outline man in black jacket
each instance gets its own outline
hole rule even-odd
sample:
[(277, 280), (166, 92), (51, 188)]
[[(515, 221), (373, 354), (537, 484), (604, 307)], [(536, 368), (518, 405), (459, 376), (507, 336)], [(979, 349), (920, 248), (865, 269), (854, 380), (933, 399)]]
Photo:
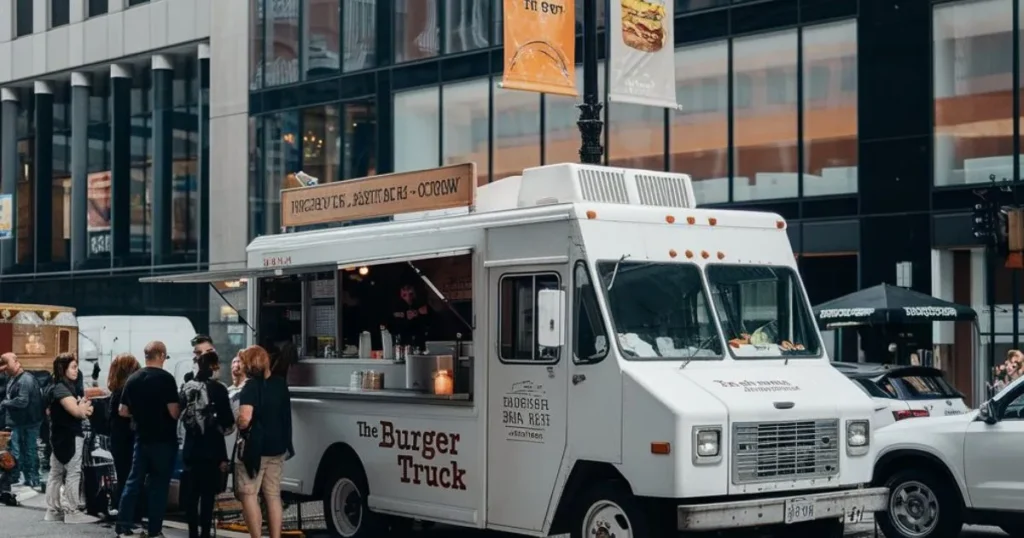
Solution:
[[(10, 506), (17, 506), (17, 501), (11, 490), (12, 477), (10, 472), (6, 472), (0, 468), (0, 503)], [(1, 404), (6, 398), (6, 390), (8, 379), (6, 372), (6, 368), (0, 364), (0, 430), (6, 430), (6, 412)], [(7, 449), (0, 449), (1, 453)]]
[(24, 475), (23, 484), (35, 488), (42, 487), (39, 472), (38, 445), (39, 432), (43, 421), (45, 407), (43, 403), (41, 390), (35, 377), (23, 368), (14, 353), (9, 352), (0, 355), (0, 362), (4, 367), (9, 378), (5, 399), (0, 405), (6, 412), (8, 425), (12, 432), (10, 449), (17, 463), (17, 470), (12, 472), (12, 476), (16, 478), (19, 472)]

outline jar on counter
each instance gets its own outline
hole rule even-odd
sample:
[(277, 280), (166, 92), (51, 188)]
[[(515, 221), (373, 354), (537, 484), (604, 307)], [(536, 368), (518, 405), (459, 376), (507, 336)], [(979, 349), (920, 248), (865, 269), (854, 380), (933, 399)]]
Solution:
[(374, 372), (371, 381), (372, 388), (375, 390), (383, 390), (384, 386), (384, 372)]
[(350, 383), (349, 388), (354, 390), (363, 389), (363, 380), (364, 372), (356, 370), (358, 371), (353, 371), (350, 377)]
[(373, 390), (373, 377), (376, 373), (375, 371), (372, 370), (364, 372), (362, 379), (362, 389), (369, 390)]

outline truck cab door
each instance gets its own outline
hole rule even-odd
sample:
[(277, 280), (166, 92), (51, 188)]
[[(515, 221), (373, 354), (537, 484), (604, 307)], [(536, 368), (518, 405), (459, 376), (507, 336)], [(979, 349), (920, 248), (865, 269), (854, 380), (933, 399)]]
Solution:
[(547, 519), (554, 516), (548, 510), (566, 448), (568, 364), (566, 346), (548, 347), (539, 344), (540, 323), (538, 299), (541, 290), (563, 290), (567, 272), (562, 265), (493, 268), (488, 271), (488, 332), (490, 345), (486, 351), (488, 363), (487, 414), (487, 524), (489, 528), (532, 532), (541, 531)]
[(1020, 463), (1021, 448), (1024, 444), (1024, 384), (1018, 384), (1015, 391), (1001, 399), (1004, 403), (995, 405), (996, 411), (1000, 415), (998, 423), (990, 424), (977, 420), (970, 423), (967, 430), (964, 448), (965, 478), (972, 505), (975, 509), (1024, 512), (1024, 467)]

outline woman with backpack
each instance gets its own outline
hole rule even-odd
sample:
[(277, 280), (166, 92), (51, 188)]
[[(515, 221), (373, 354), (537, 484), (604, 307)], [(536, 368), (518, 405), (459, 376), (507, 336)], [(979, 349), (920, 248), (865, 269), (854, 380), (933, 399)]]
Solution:
[(182, 458), (192, 477), (188, 489), (183, 496), (189, 529), (189, 538), (210, 538), (216, 496), (223, 490), (229, 461), (225, 437), (233, 431), (235, 423), (229, 400), (227, 388), (216, 379), (219, 368), (219, 357), (215, 351), (207, 351), (197, 358), (198, 371), (194, 377), (182, 387), (180, 394), (182, 412), (181, 418), (185, 431), (185, 439), (182, 450)]

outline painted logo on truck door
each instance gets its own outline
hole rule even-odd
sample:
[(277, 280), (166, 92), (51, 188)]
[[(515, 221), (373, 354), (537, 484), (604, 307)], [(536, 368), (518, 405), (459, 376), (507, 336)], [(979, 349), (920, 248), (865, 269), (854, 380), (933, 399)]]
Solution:
[(506, 441), (544, 443), (546, 433), (551, 424), (550, 406), (547, 394), (542, 385), (528, 380), (513, 384), (511, 389), (502, 396), (502, 418)]
[[(375, 439), (379, 448), (397, 450), (396, 463), (401, 471), (400, 482), (436, 488), (456, 490), (466, 490), (465, 471), (454, 456), (458, 456), (462, 436), (458, 433), (423, 430), (405, 429), (395, 426), (394, 422), (381, 420), (377, 423), (357, 421), (358, 437)], [(450, 460), (444, 465), (434, 460), (439, 456), (451, 456)]]

